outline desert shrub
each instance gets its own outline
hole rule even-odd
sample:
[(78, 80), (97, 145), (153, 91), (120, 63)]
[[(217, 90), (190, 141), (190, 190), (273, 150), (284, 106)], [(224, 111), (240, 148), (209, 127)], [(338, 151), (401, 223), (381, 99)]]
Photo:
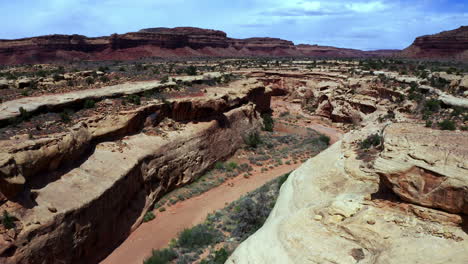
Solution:
[(370, 135), (364, 140), (360, 143), (360, 148), (363, 149), (368, 149), (371, 147), (375, 147), (379, 146), (382, 142), (382, 137), (378, 134), (373, 134), (371, 135)]
[(462, 107), (454, 107), (452, 112), (451, 115), (452, 116), (458, 116), (464, 113), (467, 109)]
[(272, 114), (264, 114), (262, 115), (263, 121), (263, 130), (266, 131), (273, 132), (274, 125), (274, 121), (271, 115)]
[(119, 68), (119, 71), (124, 72), (126, 71), (126, 68), (122, 66), (122, 67)]
[(105, 76), (101, 76), (100, 79), (101, 82), (106, 83), (110, 81), (109, 77)]
[(438, 123), (439, 127), (443, 130), (455, 130), (456, 128), (455, 122), (451, 120), (447, 119), (443, 120), (443, 121)]
[(187, 75), (191, 75), (192, 76), (197, 75), (197, 68), (195, 66), (191, 65), (189, 66), (185, 69), (185, 71)]
[(433, 122), (430, 120), (426, 120), (425, 127), (432, 127)]
[(153, 250), (152, 252), (152, 256), (145, 260), (143, 264), (165, 264), (169, 263), (176, 258), (177, 258), (177, 254), (174, 250), (170, 248), (165, 248), (167, 249), (157, 250)]
[(156, 217), (152, 211), (148, 211), (145, 215), (143, 219), (143, 222), (148, 222), (156, 218)]
[(230, 172), (234, 170), (238, 167), (238, 164), (235, 162), (229, 162), (226, 167), (226, 170)]
[(330, 143), (330, 137), (329, 137), (325, 135), (320, 135), (319, 137), (319, 141), (324, 143), (324, 144), (328, 146)]
[(98, 69), (98, 71), (105, 72), (109, 71), (109, 67), (105, 66), (100, 66)]
[(220, 162), (216, 162), (214, 166), (215, 169), (218, 170), (223, 171), (225, 170), (225, 166), (224, 163)]
[(170, 76), (166, 75), (162, 77), (160, 83), (163, 83), (161, 84), (166, 83), (169, 81), (169, 77)]
[(141, 104), (141, 100), (140, 96), (136, 95), (130, 95), (126, 97), (125, 96), (124, 101), (131, 103), (135, 105), (139, 105)]
[(278, 184), (278, 189), (280, 189), (283, 184), (288, 178), (291, 173), (287, 173), (279, 177)]
[(95, 101), (91, 99), (86, 99), (88, 100), (85, 100), (83, 107), (87, 109), (94, 108), (95, 106)]
[(184, 248), (191, 249), (197, 249), (211, 244), (217, 242), (217, 241), (221, 235), (219, 231), (205, 224), (201, 224), (192, 228), (183, 230), (180, 234), (177, 241), (177, 245)]
[(16, 219), (16, 218), (12, 216), (5, 210), (3, 211), (3, 215), (1, 219), (1, 222), (6, 229), (11, 229), (16, 227), (14, 226), (16, 226), (14, 222)]
[(225, 248), (222, 248), (216, 251), (215, 252), (213, 257), (208, 259), (209, 260), (203, 260), (199, 263), (202, 264), (224, 264), (227, 260), (228, 259), (230, 254), (229, 253)]
[(255, 132), (251, 132), (248, 136), (244, 138), (245, 143), (250, 147), (253, 148), (258, 148), (256, 147), (262, 143), (262, 141), (258, 132), (256, 130)]
[(279, 116), (282, 117), (284, 117), (290, 115), (290, 112), (288, 111), (284, 111), (286, 112), (281, 112)]
[(89, 85), (91, 85), (95, 83), (95, 81), (93, 77), (89, 76), (85, 79), (85, 82)]
[(69, 123), (71, 120), (70, 114), (71, 115), (74, 113), (69, 109), (68, 109), (64, 110), (64, 111), (60, 113), (60, 117), (61, 121), (65, 123)]
[(427, 112), (435, 113), (439, 112), (440, 108), (440, 101), (436, 99), (431, 99), (427, 101), (426, 102), (424, 107), (424, 111)]
[(263, 225), (267, 218), (274, 204), (272, 204), (270, 200), (261, 190), (256, 202), (249, 197), (243, 198), (235, 208), (235, 213), (232, 217), (236, 223), (236, 227), (234, 229), (232, 233), (237, 237), (241, 238), (241, 241), (245, 239), (255, 232)]

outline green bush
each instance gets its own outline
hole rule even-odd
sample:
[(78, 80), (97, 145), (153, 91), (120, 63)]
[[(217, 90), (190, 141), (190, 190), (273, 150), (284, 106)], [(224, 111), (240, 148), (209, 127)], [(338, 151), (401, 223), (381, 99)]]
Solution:
[(281, 176), (280, 177), (278, 181), (278, 189), (282, 188), (281, 187), (288, 178), (291, 173), (292, 172), (288, 173), (287, 173)]
[(185, 70), (186, 74), (190, 75), (192, 76), (197, 75), (197, 68), (194, 66), (192, 65), (188, 67)]
[(262, 143), (262, 141), (258, 132), (257, 133), (256, 131), (251, 133), (246, 137), (244, 139), (245, 142), (249, 147), (254, 148), (258, 148), (256, 147)]
[(224, 171), (225, 170), (225, 166), (224, 163), (220, 162), (216, 162), (214, 167), (215, 167), (216, 170)]
[(371, 147), (375, 147), (379, 146), (382, 142), (382, 137), (378, 134), (373, 134), (369, 136), (364, 140), (360, 143), (360, 148), (363, 149), (368, 149)]
[(431, 113), (435, 113), (439, 112), (440, 108), (440, 101), (436, 99), (431, 99), (427, 101), (426, 102), (424, 107), (424, 111), (431, 112)]
[(443, 120), (443, 121), (438, 123), (439, 127), (443, 130), (455, 130), (456, 128), (455, 122), (451, 120), (447, 119)]
[(274, 125), (274, 121), (271, 115), (272, 114), (264, 114), (262, 115), (263, 121), (263, 130), (266, 131), (273, 132)]
[(145, 215), (143, 219), (143, 222), (148, 222), (156, 218), (156, 217), (152, 211), (148, 211)]
[(127, 96), (124, 100), (124, 101), (131, 103), (135, 105), (139, 105), (141, 104), (141, 100), (140, 96), (136, 95), (131, 95)]
[(433, 122), (430, 120), (426, 120), (425, 128), (426, 127), (432, 127)]
[(224, 264), (227, 260), (228, 259), (230, 254), (229, 253), (225, 248), (221, 248), (215, 252), (214, 257), (211, 258), (207, 260), (203, 260), (199, 263), (202, 264)]
[(1, 222), (6, 229), (11, 229), (16, 227), (15, 223), (13, 222), (17, 219), (9, 214), (5, 209), (3, 212), (3, 217), (1, 218)]
[(238, 169), (238, 164), (235, 162), (229, 162), (226, 167), (226, 170), (230, 172), (236, 169), (237, 167)]
[(160, 83), (163, 84), (168, 82), (169, 80), (169, 76), (166, 75), (162, 77)]
[(100, 79), (101, 82), (106, 83), (110, 81), (109, 77), (105, 76), (101, 76)]
[(65, 123), (69, 123), (71, 121), (71, 117), (70, 116), (72, 113), (72, 111), (68, 109), (67, 109), (60, 113), (60, 115), (61, 121)]
[(218, 231), (209, 226), (205, 224), (201, 224), (192, 228), (183, 230), (180, 234), (177, 241), (177, 245), (184, 248), (191, 249), (197, 249), (211, 244), (216, 242), (220, 235)]
[(325, 135), (320, 135), (319, 137), (319, 141), (320, 141), (327, 145), (327, 146), (330, 145), (330, 137), (329, 137)]
[(88, 100), (85, 100), (83, 107), (87, 109), (94, 108), (95, 106), (95, 101), (91, 99), (86, 99)]
[(177, 258), (177, 254), (174, 250), (170, 248), (165, 248), (167, 249), (157, 250), (153, 250), (152, 252), (152, 256), (145, 260), (143, 264), (165, 264), (169, 263), (176, 258)]
[(88, 85), (91, 85), (95, 83), (95, 81), (93, 77), (90, 76), (85, 79), (85, 80)]

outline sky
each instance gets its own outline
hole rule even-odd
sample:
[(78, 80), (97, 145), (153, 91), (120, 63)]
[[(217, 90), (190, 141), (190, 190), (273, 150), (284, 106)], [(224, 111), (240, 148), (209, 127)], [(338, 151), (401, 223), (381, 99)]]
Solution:
[(2, 25), (0, 31), (0, 39), (11, 39), (51, 34), (79, 34), (91, 37), (136, 31), (143, 28), (189, 26), (221, 30), (233, 38), (264, 37), (276, 37), (293, 41), (296, 44), (313, 44), (369, 50), (380, 49), (401, 49), (410, 45), (417, 36), (436, 33), (457, 28), (462, 25), (468, 25), (468, 0), (379, 0), (375, 1), (305, 0), (126, 0), (0, 0), (0, 10), (2, 14)]

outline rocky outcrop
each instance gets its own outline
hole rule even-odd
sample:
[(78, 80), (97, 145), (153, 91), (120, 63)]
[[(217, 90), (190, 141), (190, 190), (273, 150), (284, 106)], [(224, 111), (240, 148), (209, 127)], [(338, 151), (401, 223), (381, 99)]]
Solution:
[[(304, 164), (291, 174), (282, 188), (275, 206), (264, 226), (240, 245), (229, 259), (227, 263), (386, 263), (465, 263), (468, 258), (468, 236), (466, 232), (466, 215), (468, 178), (467, 149), (459, 143), (467, 137), (466, 132), (455, 132), (437, 131), (410, 124), (393, 124), (385, 128), (368, 127), (345, 135), (344, 139)], [(356, 144), (372, 133), (383, 133), (383, 149), (361, 150)]]
[(83, 90), (62, 94), (51, 94), (38, 97), (29, 97), (8, 101), (0, 104), (0, 124), (20, 115), (20, 106), (26, 111), (32, 113), (39, 111), (53, 111), (80, 104), (86, 100), (100, 100), (105, 98), (142, 93), (146, 91), (157, 90), (161, 90), (165, 88), (175, 86), (177, 82), (188, 83), (186, 84), (212, 80), (223, 76), (223, 74), (216, 72), (212, 73), (206, 73), (202, 75), (194, 76), (175, 77), (170, 79), (170, 81), (163, 83), (159, 81), (147, 81), (127, 83), (116, 85), (103, 87), (98, 89), (91, 89)]
[(446, 31), (436, 34), (423, 36), (416, 38), (412, 45), (402, 51), (399, 56), (414, 58), (449, 58), (464, 61), (468, 60), (468, 26), (462, 26), (454, 30)]
[(227, 87), (217, 87), (214, 94), (208, 93), (204, 98), (184, 98), (162, 103), (157, 101), (134, 110), (106, 116), (96, 116), (79, 123), (68, 132), (34, 140), (14, 139), (0, 142), (2, 146), (0, 175), (1, 209), (8, 211), (17, 218), (15, 232), (0, 231), (0, 263), (94, 263), (104, 257), (140, 223), (144, 214), (155, 201), (171, 190), (194, 180), (219, 160), (229, 156), (242, 144), (246, 134), (261, 127), (261, 113), (269, 110), (269, 96), (262, 85), (251, 80), (236, 82)]
[(144, 57), (198, 57), (209, 56), (224, 57), (247, 56), (316, 56), (339, 57), (385, 56), (391, 54), (387, 52), (368, 52), (356, 50), (327, 47), (302, 45), (296, 46), (290, 41), (274, 38), (259, 38), (237, 39), (228, 38), (226, 34), (221, 31), (187, 27), (180, 27), (176, 28), (150, 28), (124, 34), (114, 34), (110, 36), (91, 38), (80, 35), (52, 35), (12, 40), (0, 40), (0, 61), (3, 64), (40, 63), (58, 61), (85, 60), (123, 60), (138, 59)]

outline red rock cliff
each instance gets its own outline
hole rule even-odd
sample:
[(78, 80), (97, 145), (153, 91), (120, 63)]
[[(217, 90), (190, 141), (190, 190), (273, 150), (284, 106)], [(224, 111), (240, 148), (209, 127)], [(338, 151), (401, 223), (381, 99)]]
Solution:
[(402, 51), (400, 55), (405, 57), (418, 58), (447, 58), (468, 61), (468, 26), (462, 26), (454, 30), (446, 31), (436, 34), (423, 36), (416, 38), (412, 45)]

